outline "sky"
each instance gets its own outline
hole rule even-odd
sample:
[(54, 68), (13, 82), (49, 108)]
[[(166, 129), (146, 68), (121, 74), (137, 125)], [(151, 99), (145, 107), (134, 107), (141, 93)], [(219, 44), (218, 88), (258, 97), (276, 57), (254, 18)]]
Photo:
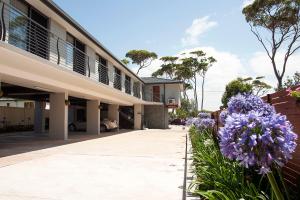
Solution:
[[(217, 63), (210, 68), (206, 77), (204, 108), (208, 110), (217, 110), (221, 104), (221, 97), (225, 89), (225, 85), (230, 81), (238, 77), (248, 77), (265, 76), (268, 83), (274, 87), (276, 86), (276, 81), (271, 64), (266, 55), (263, 48), (252, 33), (242, 13), (242, 8), (253, 0), (155, 0), (71, 0), (54, 0), (57, 4), (94, 36), (118, 58), (123, 59), (128, 51), (132, 49), (145, 49), (157, 53), (159, 57), (166, 56), (174, 56), (179, 55), (184, 52), (189, 52), (193, 50), (203, 50), (208, 56), (212, 56), (217, 59)], [(296, 70), (300, 71), (300, 53), (296, 53), (290, 59), (287, 70), (286, 75), (292, 75)], [(161, 62), (157, 59), (148, 68), (141, 71), (141, 76), (149, 76), (160, 67)], [(137, 67), (133, 65), (128, 65), (133, 71), (137, 71)], [(280, 52), (279, 57), (284, 56)], [(197, 94), (201, 95), (200, 89)]]

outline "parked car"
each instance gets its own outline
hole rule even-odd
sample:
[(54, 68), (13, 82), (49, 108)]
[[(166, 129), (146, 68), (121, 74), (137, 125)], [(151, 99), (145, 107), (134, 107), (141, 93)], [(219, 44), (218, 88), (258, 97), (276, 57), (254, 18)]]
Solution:
[[(116, 120), (113, 120), (105, 119), (100, 122), (100, 132), (104, 132), (113, 130), (118, 128), (118, 124)], [(77, 121), (79, 122), (73, 122), (68, 125), (69, 132), (70, 131), (82, 131), (86, 130), (86, 122), (81, 122)]]
[(185, 125), (185, 120), (183, 119), (175, 118), (177, 119), (173, 119), (170, 123), (172, 125)]

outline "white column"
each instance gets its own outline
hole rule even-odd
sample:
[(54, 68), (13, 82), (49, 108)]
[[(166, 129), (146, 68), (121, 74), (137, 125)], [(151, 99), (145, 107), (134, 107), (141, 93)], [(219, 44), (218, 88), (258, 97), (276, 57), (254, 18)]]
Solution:
[(109, 120), (116, 120), (119, 126), (119, 105), (111, 104), (109, 105), (108, 106), (108, 116)]
[(91, 134), (95, 134), (99, 135), (100, 133), (100, 108), (99, 110), (100, 101), (98, 100), (89, 100), (91, 101), (87, 101), (87, 133)]
[(56, 139), (62, 139), (67, 140), (68, 138), (68, 106), (65, 101), (68, 100), (68, 94), (66, 93), (54, 93), (50, 94), (50, 103), (49, 124), (49, 136)]
[(142, 120), (144, 109), (143, 110), (144, 106), (145, 105), (138, 104), (134, 104), (134, 128), (135, 130), (139, 130), (142, 129)]
[(46, 102), (36, 101), (35, 100), (35, 104), (34, 119), (34, 132), (37, 133), (44, 133), (45, 131), (45, 110)]

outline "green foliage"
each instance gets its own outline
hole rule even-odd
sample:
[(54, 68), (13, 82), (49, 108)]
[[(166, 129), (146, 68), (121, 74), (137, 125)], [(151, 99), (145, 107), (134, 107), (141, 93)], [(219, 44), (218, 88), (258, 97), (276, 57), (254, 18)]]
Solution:
[(188, 117), (196, 117), (198, 115), (198, 111), (194, 109), (195, 107), (195, 102), (191, 100), (185, 99), (181, 99), (181, 107), (176, 109), (176, 118), (185, 119)]
[[(278, 83), (278, 89), (282, 89), (282, 82), (286, 69), (289, 57), (294, 53), (300, 48), (299, 40), (300, 36), (300, 0), (254, 0), (254, 2), (243, 9), (243, 13), (245, 16), (246, 20), (249, 24), (252, 32), (254, 34), (265, 50), (272, 64), (273, 70), (277, 79)], [(278, 52), (283, 52), (284, 56), (282, 61), (278, 61)]]
[(157, 58), (157, 54), (153, 52), (150, 52), (146, 50), (131, 50), (125, 54), (126, 58), (132, 59), (131, 60), (133, 64), (135, 64), (139, 65), (139, 70), (138, 68), (137, 74), (138, 74), (140, 70), (149, 66), (153, 60)]
[(253, 89), (252, 90), (253, 94), (257, 95), (258, 96), (262, 96), (266, 94), (272, 87), (262, 80), (262, 79), (266, 78), (263, 76), (259, 76), (254, 79), (251, 77), (247, 77), (249, 78), (242, 79), (243, 81), (248, 83), (251, 84)]
[(160, 60), (161, 60), (165, 63), (161, 65), (161, 68), (156, 71), (151, 75), (155, 77), (156, 77), (165, 75), (169, 77), (167, 78), (173, 79), (174, 76), (177, 69), (178, 64), (174, 63), (177, 61), (178, 57), (166, 56), (165, 57), (161, 57)]
[(126, 65), (127, 65), (131, 62), (127, 59), (125, 58), (121, 60), (122, 63)]
[(242, 78), (237, 78), (237, 79), (232, 81), (226, 85), (225, 91), (222, 97), (222, 103), (224, 107), (227, 107), (227, 104), (229, 100), (231, 97), (236, 95), (240, 93), (252, 93), (253, 89), (253, 85), (244, 81)]
[(286, 81), (284, 83), (284, 88), (288, 88), (300, 85), (300, 72), (294, 72), (296, 73), (292, 76), (294, 77), (287, 77)]
[(193, 149), (193, 164), (195, 168), (195, 172), (197, 177), (196, 181), (189, 188), (196, 188), (196, 190), (192, 192), (207, 199), (226, 200), (251, 199), (269, 199), (262, 191), (259, 184), (255, 184), (249, 180), (245, 174), (245, 169), (236, 162), (231, 161), (223, 157), (220, 151), (217, 140), (213, 136), (213, 130), (198, 131), (195, 127), (191, 127), (189, 132)]

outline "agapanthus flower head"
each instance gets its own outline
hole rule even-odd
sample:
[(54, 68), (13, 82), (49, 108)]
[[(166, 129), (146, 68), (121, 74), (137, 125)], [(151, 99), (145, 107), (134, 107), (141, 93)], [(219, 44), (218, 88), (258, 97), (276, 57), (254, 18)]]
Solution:
[(211, 114), (209, 113), (204, 112), (200, 112), (198, 115), (199, 118), (203, 119), (207, 118), (211, 118)]
[(224, 110), (220, 113), (219, 118), (219, 119), (222, 124), (225, 124), (226, 119), (228, 115), (228, 111), (226, 110)]
[(243, 113), (234, 113), (228, 116), (224, 127), (220, 129), (219, 133), (220, 139), (220, 146), (222, 154), (227, 158), (238, 161), (242, 165), (246, 167), (252, 166), (258, 168), (261, 174), (266, 174), (271, 170), (271, 166), (275, 164), (282, 166), (290, 159), (292, 154), (295, 150), (296, 146), (297, 135), (292, 130), (292, 126), (288, 120), (287, 122), (286, 116), (274, 113), (267, 116), (262, 116), (260, 112), (252, 110), (245, 114)]
[(265, 116), (275, 113), (275, 111), (274, 107), (270, 105), (265, 103), (261, 98), (255, 95), (251, 94), (238, 94), (230, 99), (228, 105), (228, 114), (238, 113), (245, 114), (251, 111), (257, 111), (260, 115)]
[(206, 129), (210, 129), (214, 127), (215, 123), (215, 121), (213, 119), (207, 118), (202, 119), (198, 118), (198, 120), (195, 125), (197, 128), (201, 130)]
[(188, 126), (192, 126), (193, 125), (199, 129), (202, 130), (204, 129), (213, 128), (215, 124), (215, 121), (213, 119), (209, 118), (203, 118), (203, 119), (198, 117), (196, 118), (188, 118), (186, 122), (187, 127)]
[(195, 124), (198, 119), (196, 118), (190, 117), (192, 118), (188, 118), (185, 123), (188, 127), (189, 126), (195, 125)]

